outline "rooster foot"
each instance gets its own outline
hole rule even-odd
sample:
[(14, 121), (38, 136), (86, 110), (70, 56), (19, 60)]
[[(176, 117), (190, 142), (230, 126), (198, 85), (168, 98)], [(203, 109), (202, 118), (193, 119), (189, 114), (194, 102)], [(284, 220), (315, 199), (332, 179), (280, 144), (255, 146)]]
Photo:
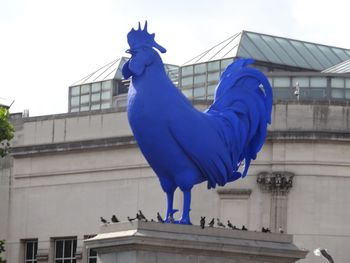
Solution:
[(177, 211), (178, 213), (178, 209), (174, 209), (172, 210), (167, 212), (167, 216), (164, 220), (165, 223), (176, 223), (176, 221), (174, 219), (174, 215)]

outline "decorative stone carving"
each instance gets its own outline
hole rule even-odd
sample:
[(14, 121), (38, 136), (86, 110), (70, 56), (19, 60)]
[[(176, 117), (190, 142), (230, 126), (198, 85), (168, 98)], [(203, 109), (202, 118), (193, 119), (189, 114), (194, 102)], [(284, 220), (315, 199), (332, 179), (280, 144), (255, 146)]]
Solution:
[(294, 174), (287, 172), (274, 172), (272, 173), (261, 173), (258, 175), (257, 182), (263, 191), (265, 191), (277, 194), (281, 194), (283, 195), (288, 193), (290, 189), (293, 185), (293, 180)]

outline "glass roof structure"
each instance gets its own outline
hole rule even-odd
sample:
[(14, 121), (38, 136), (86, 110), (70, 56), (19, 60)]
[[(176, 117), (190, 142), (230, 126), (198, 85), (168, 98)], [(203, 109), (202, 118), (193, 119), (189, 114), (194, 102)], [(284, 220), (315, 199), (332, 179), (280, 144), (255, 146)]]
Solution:
[(331, 67), (321, 72), (324, 73), (350, 73), (350, 59), (348, 60), (347, 60)]
[(315, 71), (321, 71), (331, 67), (344, 61), (350, 59), (350, 50), (341, 48), (308, 42), (269, 35), (246, 31), (242, 31), (223, 41), (197, 56), (186, 62), (183, 66), (193, 64), (236, 57), (252, 58), (257, 61), (282, 65)]
[(90, 74), (72, 84), (71, 86), (73, 86), (91, 83), (109, 80), (114, 79), (122, 79), (122, 75), (121, 71), (123, 64), (129, 59), (125, 57), (121, 57), (109, 63)]

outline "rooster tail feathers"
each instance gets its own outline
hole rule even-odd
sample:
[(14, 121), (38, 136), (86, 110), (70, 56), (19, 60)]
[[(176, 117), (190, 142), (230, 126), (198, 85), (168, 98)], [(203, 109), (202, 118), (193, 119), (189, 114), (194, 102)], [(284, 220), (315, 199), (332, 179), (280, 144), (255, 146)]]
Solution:
[[(228, 66), (223, 73), (216, 89), (214, 100), (208, 111), (225, 112), (229, 109), (233, 110), (237, 114), (246, 116), (249, 122), (246, 140), (241, 146), (241, 152), (237, 152), (238, 159), (238, 163), (244, 160), (244, 167), (242, 173), (242, 177), (246, 177), (251, 160), (256, 158), (257, 154), (261, 149), (265, 140), (267, 132), (267, 124), (271, 123), (272, 101), (272, 89), (268, 80), (264, 74), (258, 70), (248, 66), (255, 61), (252, 59), (238, 59)], [(238, 170), (233, 173), (237, 176)]]

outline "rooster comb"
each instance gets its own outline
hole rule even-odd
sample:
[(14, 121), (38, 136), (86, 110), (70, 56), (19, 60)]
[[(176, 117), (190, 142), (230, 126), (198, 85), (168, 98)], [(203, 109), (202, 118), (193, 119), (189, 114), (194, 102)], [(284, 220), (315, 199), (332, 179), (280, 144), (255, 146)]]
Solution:
[(143, 29), (141, 29), (141, 25), (139, 21), (138, 25), (138, 29), (136, 31), (133, 27), (131, 30), (128, 34), (127, 37), (128, 43), (130, 47), (130, 49), (136, 49), (142, 47), (152, 47), (158, 49), (161, 53), (165, 53), (166, 49), (155, 42), (155, 34), (149, 34), (147, 31), (147, 21), (146, 21)]

